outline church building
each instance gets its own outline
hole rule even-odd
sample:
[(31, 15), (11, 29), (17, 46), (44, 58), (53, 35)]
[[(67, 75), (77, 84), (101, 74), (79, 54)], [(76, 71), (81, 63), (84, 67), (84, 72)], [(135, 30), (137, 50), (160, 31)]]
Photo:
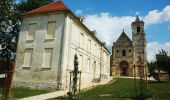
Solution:
[(134, 66), (138, 60), (138, 58), (139, 56), (143, 58), (144, 60), (145, 65), (146, 63), (146, 41), (144, 29), (144, 22), (140, 20), (138, 16), (137, 15), (135, 22), (133, 22), (131, 23), (132, 31), (132, 40), (128, 37), (124, 31), (123, 29), (123, 31), (119, 37), (115, 43), (114, 41), (112, 48), (111, 65), (111, 75), (120, 76), (134, 76), (134, 73), (138, 74), (138, 70), (136, 67), (134, 71)]
[(31, 11), (26, 13), (22, 15), (23, 20), (20, 33), (19, 38), (16, 56), (16, 60), (15, 71), (14, 75), (13, 82), (14, 87), (23, 87), (43, 89), (50, 88), (62, 90), (69, 88), (70, 80), (70, 73), (74, 68), (74, 57), (76, 53), (78, 55), (79, 69), (82, 72), (81, 77), (81, 88), (87, 87), (91, 85), (96, 82), (100, 82), (104, 81), (108, 79), (110, 74), (110, 53), (106, 46), (105, 42), (101, 42), (96, 36), (97, 33), (94, 31), (90, 31), (83, 23), (83, 18), (75, 16), (72, 11), (65, 5), (64, 5), (62, 1), (57, 1), (59, 2), (54, 2)]

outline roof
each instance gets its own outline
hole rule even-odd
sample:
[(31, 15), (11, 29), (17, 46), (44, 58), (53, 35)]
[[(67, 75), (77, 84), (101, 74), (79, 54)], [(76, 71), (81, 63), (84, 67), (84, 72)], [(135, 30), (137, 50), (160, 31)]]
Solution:
[(132, 43), (132, 42), (130, 38), (128, 37), (124, 31), (123, 29), (123, 31), (115, 43), (115, 45), (118, 45), (119, 43), (122, 39), (123, 38), (125, 38), (131, 45)]
[(137, 15), (136, 18), (135, 22), (141, 21), (140, 20), (138, 16)]
[(51, 12), (63, 10), (69, 10), (65, 4), (60, 1), (56, 2), (54, 2), (43, 6), (39, 8), (33, 10), (23, 14), (24, 15), (28, 15), (37, 14)]
[(140, 20), (139, 16), (136, 16), (136, 17), (135, 21), (131, 23), (131, 25), (136, 24), (143, 23), (144, 25), (144, 22)]

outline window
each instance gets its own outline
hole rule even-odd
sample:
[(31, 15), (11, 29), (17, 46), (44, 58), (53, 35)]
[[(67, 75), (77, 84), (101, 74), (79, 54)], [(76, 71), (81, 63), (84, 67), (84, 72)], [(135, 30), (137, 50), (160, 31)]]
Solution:
[(84, 36), (81, 32), (80, 37), (80, 47), (83, 48), (84, 42)]
[(137, 32), (140, 32), (140, 27), (137, 27)]
[(83, 55), (80, 55), (79, 62), (79, 70), (83, 71)]
[(95, 78), (96, 70), (96, 61), (94, 61), (93, 66), (93, 78)]
[(98, 54), (99, 59), (100, 58), (100, 54), (101, 50), (99, 47), (98, 51), (99, 49)]
[(50, 68), (52, 65), (52, 57), (53, 49), (51, 48), (45, 48), (44, 56), (43, 65), (44, 68)]
[(30, 67), (31, 66), (32, 58), (33, 49), (31, 48), (27, 49), (26, 48), (24, 58), (24, 62), (23, 66), (26, 67)]
[(131, 52), (131, 50), (128, 51)]
[(56, 26), (56, 21), (51, 21), (53, 22), (48, 22), (48, 27), (47, 25), (48, 29), (47, 27), (47, 33), (46, 38), (49, 39), (53, 39), (54, 37)]
[(91, 52), (91, 41), (92, 40), (88, 39), (88, 52)]
[(117, 53), (119, 53), (119, 50), (117, 50)]
[(93, 51), (94, 49), (94, 55), (97, 55), (97, 45), (95, 43), (94, 47)]
[(90, 59), (88, 57), (87, 62), (87, 72), (90, 72)]
[(123, 48), (122, 52), (122, 56), (126, 56), (126, 52)]
[(34, 38), (36, 30), (37, 24), (35, 23), (31, 23), (30, 25), (29, 23), (28, 35), (27, 36), (27, 40), (34, 40)]

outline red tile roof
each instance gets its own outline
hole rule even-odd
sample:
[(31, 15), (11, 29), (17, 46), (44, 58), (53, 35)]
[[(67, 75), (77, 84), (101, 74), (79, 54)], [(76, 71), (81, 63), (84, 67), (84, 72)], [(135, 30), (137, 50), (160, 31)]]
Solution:
[(62, 10), (70, 10), (67, 8), (68, 7), (64, 5), (63, 2), (59, 1), (58, 2), (54, 2), (43, 6), (39, 8), (35, 9), (24, 14), (22, 15), (28, 15), (37, 14), (51, 12)]

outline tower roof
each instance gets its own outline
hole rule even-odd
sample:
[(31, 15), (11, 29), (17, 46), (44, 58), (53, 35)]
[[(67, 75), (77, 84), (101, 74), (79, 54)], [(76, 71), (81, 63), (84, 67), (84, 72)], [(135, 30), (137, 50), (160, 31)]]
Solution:
[(38, 14), (42, 13), (53, 12), (63, 10), (61, 11), (65, 10), (69, 10), (67, 6), (65, 5), (60, 1), (56, 2), (54, 2), (43, 6), (28, 12), (23, 14), (23, 15), (27, 15)]
[(141, 21), (140, 20), (138, 16), (137, 15), (136, 18), (135, 22)]
[(137, 25), (140, 23), (144, 24), (144, 21), (140, 20), (139, 16), (136, 16), (136, 17), (135, 21), (130, 24), (132, 25), (130, 26)]

